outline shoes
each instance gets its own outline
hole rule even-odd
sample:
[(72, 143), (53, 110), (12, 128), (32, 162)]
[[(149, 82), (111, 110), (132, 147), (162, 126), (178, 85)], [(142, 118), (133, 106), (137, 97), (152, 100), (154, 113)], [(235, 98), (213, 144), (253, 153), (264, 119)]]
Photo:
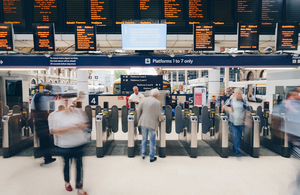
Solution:
[(154, 159), (150, 159), (150, 162), (153, 162), (157, 160), (157, 157), (152, 158)]
[(145, 156), (142, 156), (143, 161), (145, 158)]
[(236, 156), (237, 157), (241, 157), (242, 156), (241, 153), (237, 153)]
[(57, 160), (55, 159), (57, 158), (52, 158), (49, 160), (45, 160), (45, 163), (43, 164), (49, 164)]
[(69, 184), (65, 184), (65, 189), (68, 191), (72, 191), (73, 190), (71, 185)]
[(88, 195), (87, 192), (86, 192), (82, 190), (78, 190), (77, 194), (80, 195)]

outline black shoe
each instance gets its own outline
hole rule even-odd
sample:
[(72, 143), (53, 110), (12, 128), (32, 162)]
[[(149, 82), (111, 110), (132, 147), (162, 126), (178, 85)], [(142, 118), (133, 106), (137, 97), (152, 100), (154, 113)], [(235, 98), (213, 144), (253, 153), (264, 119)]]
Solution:
[(57, 158), (52, 158), (48, 160), (47, 161), (46, 159), (44, 164), (49, 164), (57, 160), (55, 159)]
[(150, 162), (153, 162), (157, 160), (157, 157), (152, 158), (154, 159), (150, 159)]
[(145, 156), (142, 156), (143, 161), (145, 158)]
[(241, 157), (242, 156), (241, 153), (237, 153), (236, 156), (237, 157)]

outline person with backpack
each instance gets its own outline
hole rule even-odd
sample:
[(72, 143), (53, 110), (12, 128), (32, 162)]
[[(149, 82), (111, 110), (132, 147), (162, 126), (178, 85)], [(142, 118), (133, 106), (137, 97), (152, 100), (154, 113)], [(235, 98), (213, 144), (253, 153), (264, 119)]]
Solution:
[(240, 144), (242, 135), (243, 130), (244, 131), (246, 115), (250, 113), (250, 109), (247, 101), (242, 98), (242, 91), (238, 88), (234, 89), (234, 94), (233, 98), (229, 99), (225, 105), (225, 109), (229, 114), (230, 127), (234, 138), (233, 149), (236, 154), (237, 158), (241, 156), (240, 148)]

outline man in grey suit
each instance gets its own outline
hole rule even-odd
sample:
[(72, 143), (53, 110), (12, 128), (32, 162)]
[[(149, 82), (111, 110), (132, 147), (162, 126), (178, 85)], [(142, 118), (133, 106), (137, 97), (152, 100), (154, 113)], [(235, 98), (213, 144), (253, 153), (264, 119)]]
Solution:
[(146, 151), (148, 135), (149, 133), (150, 145), (150, 162), (154, 162), (157, 158), (155, 157), (156, 147), (156, 142), (155, 144), (156, 138), (156, 132), (158, 129), (158, 122), (159, 118), (162, 122), (164, 120), (164, 116), (162, 114), (162, 108), (161, 101), (157, 100), (159, 92), (158, 89), (152, 89), (150, 92), (150, 96), (146, 98), (143, 99), (140, 104), (139, 109), (137, 113), (138, 126), (141, 126), (142, 132), (142, 141), (141, 154), (144, 160), (147, 153)]

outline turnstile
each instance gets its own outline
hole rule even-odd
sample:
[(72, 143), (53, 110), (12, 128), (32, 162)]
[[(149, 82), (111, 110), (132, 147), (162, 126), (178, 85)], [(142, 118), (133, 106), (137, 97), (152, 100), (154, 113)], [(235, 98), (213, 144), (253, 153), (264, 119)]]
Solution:
[(166, 157), (166, 149), (167, 145), (166, 140), (166, 134), (170, 134), (172, 130), (172, 108), (170, 105), (166, 105), (168, 106), (165, 106), (165, 111), (164, 120), (159, 123), (158, 135), (159, 157), (162, 158)]

